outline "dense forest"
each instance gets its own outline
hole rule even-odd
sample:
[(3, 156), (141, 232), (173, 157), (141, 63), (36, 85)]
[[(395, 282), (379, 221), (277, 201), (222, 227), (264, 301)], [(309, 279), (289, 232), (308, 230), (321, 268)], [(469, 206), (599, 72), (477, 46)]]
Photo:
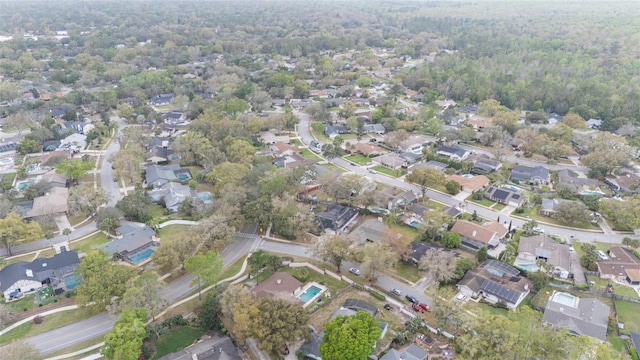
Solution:
[[(369, 57), (366, 49), (385, 48), (398, 54), (418, 57), (446, 51), (449, 56), (437, 56), (433, 62), (396, 75), (408, 88), (473, 104), (493, 97), (509, 108), (564, 113), (571, 109), (585, 118), (621, 119), (621, 123), (636, 121), (640, 112), (640, 39), (637, 1), (616, 2), (614, 6), (606, 2), (523, 1), (511, 2), (386, 1), (382, 3), (307, 1), (224, 2), (220, 1), (52, 2), (4, 2), (0, 4), (0, 34), (14, 37), (0, 46), (0, 69), (15, 80), (34, 79), (40, 70), (50, 70), (52, 79), (76, 86), (98, 86), (104, 82), (155, 83), (153, 92), (174, 90), (172, 76), (184, 72), (181, 65), (223, 54), (227, 65), (235, 65), (238, 77), (248, 77), (248, 72), (262, 69), (267, 58), (286, 56), (300, 59), (297, 66), (308, 69), (325, 63), (324, 56), (355, 49), (352, 61), (375, 68), (381, 65)], [(22, 35), (51, 35), (66, 30), (70, 36), (59, 39), (48, 37), (34, 41)], [(165, 74), (153, 73), (154, 79), (141, 79), (149, 67), (166, 70)], [(201, 85), (183, 92), (206, 90)], [(147, 46), (131, 46), (145, 41)]]

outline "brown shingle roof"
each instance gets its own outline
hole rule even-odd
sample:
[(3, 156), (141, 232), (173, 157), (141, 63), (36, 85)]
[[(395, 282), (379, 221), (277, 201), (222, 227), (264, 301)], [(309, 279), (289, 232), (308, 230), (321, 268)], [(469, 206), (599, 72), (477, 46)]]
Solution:
[(356, 151), (366, 156), (368, 156), (374, 154), (384, 154), (385, 152), (383, 149), (377, 146), (365, 143), (356, 143), (354, 147)]
[(490, 240), (492, 240), (496, 233), (480, 225), (464, 220), (458, 220), (454, 225), (451, 230), (463, 236), (488, 244)]
[(459, 175), (453, 174), (446, 177), (446, 182), (453, 181), (458, 182), (461, 186), (470, 188), (475, 191), (489, 185), (490, 181), (486, 176), (481, 175), (477, 175), (470, 177), (466, 177)]
[(293, 295), (295, 291), (301, 287), (302, 283), (289, 274), (284, 272), (277, 272), (256, 286), (253, 290), (257, 298), (268, 297), (274, 298), (274, 297), (282, 295)]

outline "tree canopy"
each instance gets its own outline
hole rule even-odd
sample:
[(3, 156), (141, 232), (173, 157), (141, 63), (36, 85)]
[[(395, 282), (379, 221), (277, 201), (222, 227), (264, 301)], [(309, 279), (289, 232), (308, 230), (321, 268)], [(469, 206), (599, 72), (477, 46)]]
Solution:
[(378, 341), (381, 334), (381, 330), (379, 325), (375, 318), (369, 313), (362, 311), (358, 311), (355, 315), (347, 316), (341, 315), (328, 322), (325, 326), (323, 339), (320, 345), (320, 351), (322, 358), (336, 360), (366, 360), (369, 355), (373, 353), (375, 341)]

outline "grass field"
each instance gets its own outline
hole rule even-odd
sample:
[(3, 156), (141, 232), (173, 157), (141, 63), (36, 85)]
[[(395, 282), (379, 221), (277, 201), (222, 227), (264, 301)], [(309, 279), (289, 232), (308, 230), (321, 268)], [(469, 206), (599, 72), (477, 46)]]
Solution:
[(332, 142), (332, 141), (329, 137), (324, 134), (324, 124), (320, 123), (312, 123), (310, 127), (312, 134), (318, 141), (323, 142)]
[(345, 160), (364, 166), (368, 164), (371, 160), (370, 158), (359, 154), (355, 154), (344, 157)]
[(345, 172), (347, 171), (344, 169), (334, 164), (333, 164), (328, 163), (320, 165), (332, 171)]
[(316, 160), (317, 161), (323, 161), (323, 159), (308, 149), (300, 149), (300, 154), (303, 158)]
[(189, 327), (179, 327), (170, 330), (161, 336), (162, 337), (155, 342), (156, 352), (152, 359), (157, 359), (182, 349), (192, 344), (205, 333), (205, 330)]
[(624, 333), (633, 332), (640, 332), (640, 304), (626, 301), (615, 301), (618, 316), (618, 320), (623, 323), (625, 326)]
[(240, 258), (226, 269), (222, 272), (218, 278), (221, 280), (223, 280), (230, 277), (235, 275), (241, 270), (242, 266), (243, 263), (247, 256), (245, 255)]
[(398, 276), (402, 278), (415, 283), (420, 280), (420, 274), (415, 266), (408, 264), (402, 261), (400, 261), (395, 264), (394, 270)]
[(83, 240), (78, 241), (71, 244), (71, 248), (79, 253), (87, 253), (92, 250), (109, 241), (106, 236), (101, 231), (90, 236)]
[(157, 204), (152, 204), (147, 210), (147, 214), (149, 215), (153, 218), (157, 218), (161, 217), (165, 215), (165, 210), (161, 205)]
[(191, 226), (187, 225), (170, 225), (158, 230), (161, 241), (165, 241), (170, 242), (178, 239), (182, 237), (187, 233)]
[(0, 339), (0, 344), (5, 344), (11, 342), (12, 340), (36, 335), (44, 333), (81, 320), (93, 316), (89, 311), (72, 310), (57, 313), (49, 315), (43, 318), (45, 320), (40, 324), (35, 324), (31, 321), (19, 326), (13, 330), (4, 335)]
[(384, 167), (380, 166), (375, 166), (371, 168), (380, 173), (388, 175), (394, 177), (400, 177), (406, 174), (406, 170), (402, 169), (394, 170)]

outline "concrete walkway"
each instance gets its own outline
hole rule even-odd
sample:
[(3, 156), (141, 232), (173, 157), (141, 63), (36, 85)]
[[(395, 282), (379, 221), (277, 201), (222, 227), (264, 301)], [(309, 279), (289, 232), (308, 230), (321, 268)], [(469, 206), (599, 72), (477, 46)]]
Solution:
[(62, 234), (62, 231), (67, 228), (73, 231), (74, 230), (69, 221), (66, 215), (62, 215), (64, 216), (58, 216), (55, 218), (55, 222), (58, 228), (60, 233)]

